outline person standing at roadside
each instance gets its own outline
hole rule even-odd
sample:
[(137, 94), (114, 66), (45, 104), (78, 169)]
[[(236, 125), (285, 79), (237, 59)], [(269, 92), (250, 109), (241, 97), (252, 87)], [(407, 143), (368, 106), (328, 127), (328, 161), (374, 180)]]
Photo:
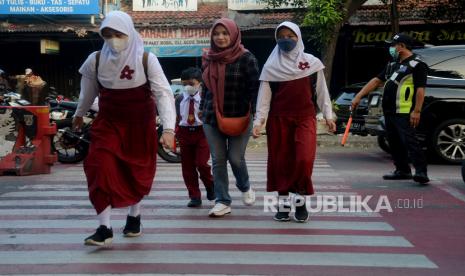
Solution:
[(10, 89), (10, 87), (6, 73), (1, 69), (0, 70), (0, 92), (4, 92)]
[(3, 101), (4, 97), (3, 95), (8, 92), (10, 88), (9, 84), (8, 79), (5, 72), (1, 69), (0, 70), (0, 102)]
[(414, 181), (423, 184), (430, 182), (427, 173), (427, 162), (418, 140), (415, 129), (420, 124), (421, 112), (424, 100), (427, 78), (428, 66), (416, 55), (412, 51), (413, 39), (409, 36), (400, 32), (394, 36), (390, 43), (389, 52), (393, 59), (379, 75), (368, 82), (353, 99), (352, 104), (353, 110), (357, 107), (363, 97), (367, 95), (377, 87), (385, 83), (382, 103), (388, 141), (391, 149), (391, 153), (394, 163), (395, 169), (392, 173), (384, 175), (382, 179), (389, 180), (413, 179), (409, 162), (409, 157), (415, 169)]
[(252, 205), (255, 201), (255, 193), (250, 184), (249, 176), (245, 159), (245, 153), (252, 126), (251, 116), (254, 112), (257, 93), (259, 72), (257, 60), (252, 53), (245, 49), (241, 43), (241, 36), (239, 28), (232, 19), (222, 18), (214, 22), (211, 31), (210, 50), (203, 55), (203, 79), (206, 89), (200, 108), (204, 125), (204, 130), (211, 152), (216, 203), (209, 213), (210, 217), (221, 217), (231, 212), (231, 198), (229, 194), (229, 184), (227, 166), (228, 160), (236, 180), (236, 185), (242, 193), (242, 198), (245, 205)]
[[(336, 127), (332, 117), (332, 108), (324, 74), (324, 66), (320, 60), (312, 55), (304, 52), (304, 46), (300, 29), (296, 24), (287, 21), (280, 24), (276, 29), (275, 33), (276, 45), (265, 64), (260, 77), (261, 83), (258, 98), (253, 133), (254, 138), (259, 137), (262, 128), (266, 121), (268, 153), (267, 174), (267, 192), (277, 192), (280, 198), (279, 202), (288, 202), (289, 193), (294, 193), (299, 196), (295, 198), (295, 208), (294, 219), (298, 222), (306, 222), (309, 218), (307, 207), (304, 202), (307, 196), (314, 194), (314, 190), (311, 178), (316, 151), (316, 113), (312, 95), (316, 95), (316, 101), (326, 120), (329, 131), (334, 132)], [(278, 205), (278, 212), (274, 215), (274, 220), (281, 221), (290, 221), (289, 212)]]
[(199, 117), (199, 105), (201, 100), (202, 88), (202, 73), (200, 69), (191, 67), (181, 72), (181, 81), (184, 87), (184, 91), (176, 100), (176, 108), (178, 111), (178, 117), (179, 123), (176, 132), (176, 137), (180, 143), (182, 172), (184, 182), (188, 190), (190, 200), (187, 205), (189, 207), (200, 207), (202, 203), (201, 194), (199, 187), (199, 175), (205, 187), (207, 200), (215, 200), (212, 174), (210, 165), (208, 163), (210, 156), (208, 145), (203, 129), (203, 124)]
[[(119, 11), (113, 11), (107, 14), (100, 27), (100, 34), (105, 41), (100, 52), (91, 53), (79, 70), (82, 76), (79, 102), (73, 122), (73, 129), (78, 130), (83, 126), (83, 116), (91, 106), (95, 98), (99, 96), (99, 112), (91, 127), (92, 140), (88, 155), (84, 161), (84, 169), (87, 179), (90, 200), (97, 213), (99, 225), (95, 233), (85, 239), (85, 245), (103, 245), (112, 241), (113, 235), (110, 218), (112, 208), (130, 207), (123, 232), (125, 237), (136, 237), (142, 234), (140, 210), (143, 197), (149, 194), (155, 176), (158, 140), (167, 148), (172, 148), (174, 143), (174, 130), (176, 119), (174, 100), (169, 84), (155, 55), (144, 52), (143, 41), (135, 29), (131, 17), (126, 13)], [(163, 125), (163, 135), (157, 138), (156, 123), (157, 108)]]
[(42, 94), (42, 91), (46, 84), (46, 83), (39, 75), (35, 74), (31, 68), (25, 68), (25, 75), (18, 75), (8, 77), (16, 80), (16, 92), (22, 95), (22, 99), (23, 98), (29, 101), (32, 105), (36, 105), (43, 104), (46, 96)]
[(25, 86), (26, 98), (30, 101), (32, 105), (37, 105), (44, 104), (45, 96), (42, 91), (46, 84), (46, 82), (38, 75), (31, 70), (33, 69), (28, 68), (26, 69), (25, 70), (25, 80), (24, 78)]

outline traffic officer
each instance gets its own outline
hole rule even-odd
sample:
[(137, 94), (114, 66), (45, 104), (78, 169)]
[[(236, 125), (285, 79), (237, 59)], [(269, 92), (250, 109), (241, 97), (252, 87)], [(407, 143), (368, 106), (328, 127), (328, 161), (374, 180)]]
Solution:
[(372, 79), (357, 93), (352, 102), (352, 108), (355, 109), (358, 105), (363, 97), (367, 95), (376, 88), (384, 83), (384, 91), (382, 104), (386, 127), (388, 141), (391, 149), (391, 153), (395, 167), (395, 171), (390, 174), (384, 175), (382, 179), (391, 180), (412, 179), (411, 169), (409, 163), (409, 158), (415, 168), (415, 173), (413, 180), (422, 184), (429, 182), (427, 174), (427, 162), (416, 135), (415, 128), (419, 125), (422, 107), (424, 100), (427, 77), (428, 66), (416, 55), (412, 51), (413, 39), (409, 36), (403, 33), (399, 33), (394, 36), (392, 40), (387, 41), (390, 45), (389, 52), (393, 59), (378, 76)]

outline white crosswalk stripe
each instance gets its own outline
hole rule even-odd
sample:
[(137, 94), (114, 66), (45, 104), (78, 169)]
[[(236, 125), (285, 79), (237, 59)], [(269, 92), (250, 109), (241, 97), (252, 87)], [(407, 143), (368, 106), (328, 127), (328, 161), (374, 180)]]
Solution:
[(100, 251), (97, 259), (92, 255), (74, 251), (56, 252), (10, 252), (6, 253), (0, 252), (0, 264), (51, 264), (74, 263), (151, 263), (155, 261), (164, 263), (187, 264), (206, 264), (212, 262), (211, 257), (214, 256), (215, 264), (265, 264), (272, 265), (276, 263), (276, 260), (285, 260), (287, 265), (300, 265), (303, 263), (307, 265), (355, 266), (385, 267), (424, 268), (435, 268), (437, 267), (424, 256), (415, 254), (379, 254), (357, 253), (321, 253), (307, 252), (303, 253), (283, 252), (236, 252), (232, 258), (230, 251), (202, 251), (198, 252), (180, 251), (140, 251), (134, 250), (129, 253), (121, 251)]
[[(184, 220), (180, 219), (174, 220), (153, 219), (144, 222), (144, 228), (157, 228), (155, 229), (166, 228), (172, 229), (179, 228), (206, 228), (211, 229), (216, 228), (225, 229), (239, 229), (243, 228), (252, 229), (306, 229), (361, 230), (384, 231), (391, 231), (395, 230), (389, 224), (382, 222), (368, 222), (334, 221), (315, 221), (311, 223), (303, 224), (288, 224), (272, 221), (265, 223), (262, 221), (250, 221), (246, 220), (239, 222), (235, 220)], [(5, 228), (13, 228), (17, 229), (22, 228), (73, 228), (91, 228), (95, 226), (95, 221), (91, 220), (82, 220), (78, 221), (66, 220), (53, 220), (18, 220), (10, 221), (6, 224), (0, 225), (0, 229)], [(124, 226), (125, 220), (112, 220), (113, 225)]]
[[(268, 244), (299, 245), (333, 245), (356, 246), (376, 246), (399, 247), (412, 247), (412, 244), (402, 237), (394, 236), (368, 236), (346, 235), (261, 235), (261, 236), (245, 234), (230, 234), (226, 235), (218, 234), (145, 234), (137, 239), (131, 239), (117, 238), (118, 243), (177, 243), (222, 244), (226, 243), (245, 244)], [(18, 234), (13, 238), (9, 235), (0, 235), (0, 244), (9, 244), (13, 241), (17, 244), (40, 244), (49, 243), (52, 239), (55, 243), (64, 244), (73, 243), (82, 244), (82, 235), (78, 234)]]

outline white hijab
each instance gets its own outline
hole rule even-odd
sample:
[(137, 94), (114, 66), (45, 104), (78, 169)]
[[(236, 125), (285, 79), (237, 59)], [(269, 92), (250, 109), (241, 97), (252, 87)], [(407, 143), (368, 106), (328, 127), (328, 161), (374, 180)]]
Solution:
[[(111, 89), (121, 89), (134, 88), (142, 85), (147, 82), (142, 61), (144, 50), (143, 41), (139, 34), (135, 29), (132, 19), (127, 13), (119, 11), (112, 11), (107, 14), (100, 27), (100, 36), (103, 29), (107, 27), (128, 35), (128, 47), (119, 53), (114, 53), (106, 42), (104, 44), (101, 50), (98, 72), (98, 79), (103, 87)], [(91, 78), (96, 78), (90, 74), (95, 74), (95, 69), (83, 66), (80, 70), (81, 74)], [(132, 79), (120, 78), (124, 69), (127, 65), (130, 70), (135, 70), (132, 75)]]
[(259, 79), (262, 81), (288, 81), (303, 78), (323, 69), (325, 67), (319, 59), (312, 55), (304, 52), (304, 45), (302, 39), (300, 28), (295, 24), (286, 20), (278, 26), (275, 31), (275, 39), (277, 39), (278, 30), (282, 27), (286, 27), (293, 31), (297, 35), (298, 39), (296, 47), (289, 52), (281, 51), (277, 44), (265, 63), (265, 64)]

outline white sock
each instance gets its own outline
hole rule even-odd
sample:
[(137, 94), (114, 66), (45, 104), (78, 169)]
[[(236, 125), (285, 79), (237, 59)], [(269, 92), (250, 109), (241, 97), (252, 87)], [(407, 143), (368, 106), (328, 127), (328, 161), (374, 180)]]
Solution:
[(104, 225), (108, 228), (110, 229), (111, 227), (110, 219), (111, 215), (111, 206), (107, 206), (100, 214), (98, 214), (99, 225)]
[(128, 215), (134, 217), (138, 217), (136, 216), (140, 215), (140, 210), (141, 204), (140, 202), (138, 203), (133, 205), (129, 207), (129, 210)]

